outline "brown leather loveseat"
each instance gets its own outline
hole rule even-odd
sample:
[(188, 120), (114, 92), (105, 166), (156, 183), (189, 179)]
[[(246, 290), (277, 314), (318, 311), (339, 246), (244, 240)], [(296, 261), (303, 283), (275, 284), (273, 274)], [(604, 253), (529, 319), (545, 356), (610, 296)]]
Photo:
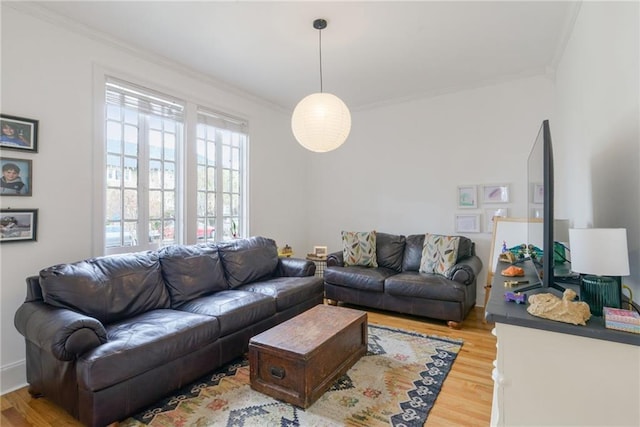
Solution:
[(159, 250), (95, 258), (43, 269), (37, 277), (27, 277), (28, 296), (15, 315), (15, 326), (25, 338), (27, 375), (30, 393), (35, 396), (45, 396), (88, 426), (103, 426), (126, 418), (170, 393), (246, 352), (250, 337), (323, 302), (323, 279), (314, 276), (315, 266), (311, 261), (278, 257), (276, 243), (260, 236), (215, 244), (169, 246)]
[(441, 274), (429, 272), (420, 272), (424, 249), (425, 234), (404, 236), (377, 232), (375, 248), (377, 263), (376, 267), (345, 266), (343, 252), (336, 252), (329, 255), (324, 273), (325, 297), (332, 303), (343, 302), (385, 310), (443, 320), (451, 327), (457, 328), (475, 304), (477, 277), (482, 267), (482, 262), (475, 254), (475, 245), (471, 240), (463, 236), (453, 236), (459, 239), (456, 261)]

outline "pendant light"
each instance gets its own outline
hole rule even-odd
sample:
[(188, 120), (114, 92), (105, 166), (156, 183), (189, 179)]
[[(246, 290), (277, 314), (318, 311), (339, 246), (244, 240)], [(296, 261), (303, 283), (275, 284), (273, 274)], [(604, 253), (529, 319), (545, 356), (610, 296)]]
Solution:
[(320, 92), (309, 95), (302, 99), (295, 108), (292, 117), (291, 124), (293, 133), (297, 141), (304, 147), (311, 151), (318, 152), (326, 152), (334, 150), (344, 143), (350, 133), (351, 123), (351, 118), (349, 110), (343, 101), (335, 95), (323, 92), (322, 79), (322, 69), (321, 30), (327, 27), (327, 21), (323, 19), (316, 19), (313, 23), (313, 27), (319, 31)]

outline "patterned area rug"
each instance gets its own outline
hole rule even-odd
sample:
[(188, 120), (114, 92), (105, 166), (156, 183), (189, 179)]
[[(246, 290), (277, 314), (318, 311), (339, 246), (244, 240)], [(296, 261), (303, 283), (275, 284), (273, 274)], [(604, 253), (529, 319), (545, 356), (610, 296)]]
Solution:
[(304, 410), (269, 397), (251, 389), (249, 383), (249, 367), (247, 359), (239, 359), (180, 390), (176, 394), (119, 424), (128, 427), (149, 425), (157, 427), (180, 426), (227, 426), (231, 427), (266, 426), (423, 426), (447, 375), (462, 345), (462, 341), (424, 335), (392, 328), (369, 325), (368, 353), (364, 356), (321, 397), (311, 406)]

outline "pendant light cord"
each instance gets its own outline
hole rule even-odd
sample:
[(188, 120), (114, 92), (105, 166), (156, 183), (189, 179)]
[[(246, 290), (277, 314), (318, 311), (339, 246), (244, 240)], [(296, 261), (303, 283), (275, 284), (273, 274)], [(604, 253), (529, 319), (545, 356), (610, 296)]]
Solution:
[(322, 30), (320, 28), (319, 33), (319, 59), (320, 89), (320, 93), (324, 92), (323, 91), (323, 85), (322, 64), (322, 47), (321, 34)]

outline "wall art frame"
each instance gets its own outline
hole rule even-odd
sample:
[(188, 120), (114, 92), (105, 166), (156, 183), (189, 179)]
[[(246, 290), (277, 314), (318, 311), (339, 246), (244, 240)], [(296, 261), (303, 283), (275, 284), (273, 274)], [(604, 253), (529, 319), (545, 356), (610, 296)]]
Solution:
[(24, 241), (37, 241), (37, 235), (38, 209), (0, 209), (0, 244)]
[(4, 157), (0, 156), (0, 167), (2, 171), (2, 175), (0, 178), (0, 196), (32, 196), (32, 179), (33, 171), (32, 160), (28, 159)]
[(509, 184), (488, 184), (483, 186), (482, 197), (483, 203), (508, 203), (510, 200), (509, 188)]
[(39, 124), (38, 120), (3, 114), (0, 114), (0, 148), (13, 150), (34, 152), (38, 152), (38, 128)]
[(480, 232), (480, 214), (455, 214), (455, 231), (458, 233), (476, 233)]
[(468, 209), (477, 208), (478, 204), (477, 189), (477, 185), (462, 185), (457, 187), (457, 204), (458, 208), (464, 209)]

